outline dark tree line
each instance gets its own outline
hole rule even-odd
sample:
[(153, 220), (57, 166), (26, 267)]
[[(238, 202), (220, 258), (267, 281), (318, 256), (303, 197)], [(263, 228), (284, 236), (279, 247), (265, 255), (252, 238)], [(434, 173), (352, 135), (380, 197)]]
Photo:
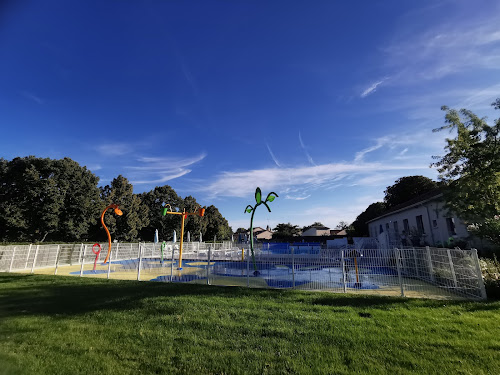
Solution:
[[(125, 215), (118, 217), (109, 212), (104, 220), (114, 238), (121, 241), (153, 240), (155, 229), (158, 229), (160, 240), (171, 240), (175, 229), (180, 236), (181, 219), (176, 215), (161, 216), (161, 203), (169, 203), (172, 208), (191, 212), (200, 206), (192, 195), (182, 198), (168, 185), (156, 187), (151, 191), (134, 195), (132, 184), (121, 174), (104, 187), (98, 187), (99, 178), (86, 168), (68, 158), (57, 160), (31, 156), (15, 158), (11, 160), (0, 158), (0, 242), (87, 241), (101, 241), (107, 239), (100, 222), (100, 213), (110, 203), (118, 203)], [(190, 231), (192, 239), (198, 239), (201, 231), (204, 240), (221, 239), (229, 239), (232, 233), (227, 221), (214, 205), (206, 207), (205, 217), (191, 216), (185, 222), (185, 231)]]

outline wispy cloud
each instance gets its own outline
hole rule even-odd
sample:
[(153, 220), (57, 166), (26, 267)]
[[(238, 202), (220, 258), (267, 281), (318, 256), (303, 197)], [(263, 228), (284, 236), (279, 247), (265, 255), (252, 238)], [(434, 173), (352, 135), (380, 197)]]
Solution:
[(31, 100), (35, 102), (40, 105), (44, 104), (45, 102), (43, 99), (31, 92), (25, 91), (20, 91), (19, 93), (26, 98)]
[(183, 176), (193, 171), (189, 167), (203, 160), (207, 155), (203, 153), (197, 156), (186, 158), (175, 158), (167, 157), (163, 158), (153, 157), (141, 157), (136, 160), (141, 164), (137, 166), (129, 166), (125, 167), (129, 172), (133, 184), (144, 184), (163, 183)]
[(134, 150), (132, 145), (131, 144), (121, 143), (107, 143), (96, 146), (96, 150), (101, 154), (107, 156), (121, 156), (130, 153)]
[(385, 78), (383, 79), (373, 83), (360, 94), (360, 97), (363, 98), (375, 92), (379, 86), (387, 80), (387, 78)]
[(396, 77), (391, 84), (412, 82), (439, 79), (448, 75), (476, 68), (500, 69), (500, 26), (498, 9), (486, 15), (481, 15), (480, 19), (471, 17), (465, 20), (461, 14), (459, 19), (451, 13), (446, 21), (440, 23), (436, 26), (423, 30), (415, 30), (410, 33), (397, 33), (405, 36), (396, 39), (383, 49), (387, 55), (386, 65), (393, 71)]
[(207, 192), (210, 197), (226, 196), (241, 197), (251, 195), (257, 180), (262, 189), (280, 191), (292, 188), (300, 192), (302, 197), (308, 190), (328, 187), (334, 183), (343, 182), (352, 185), (353, 178), (367, 175), (382, 174), (389, 171), (402, 170), (406, 172), (430, 168), (427, 163), (415, 164), (391, 164), (387, 162), (367, 163), (345, 162), (293, 168), (271, 168), (237, 172), (224, 172), (215, 177), (215, 181), (199, 190)]
[(294, 200), (304, 200), (310, 197), (312, 195), (302, 196), (295, 196), (285, 195), (285, 199)]
[(301, 147), (305, 154), (310, 164), (315, 165), (316, 165), (314, 161), (308, 152), (304, 143), (302, 139), (300, 131), (299, 132), (299, 140)]
[(267, 148), (271, 157), (276, 165), (279, 167), (281, 167), (281, 166), (279, 162), (272, 151), (269, 145), (269, 144), (266, 143)]

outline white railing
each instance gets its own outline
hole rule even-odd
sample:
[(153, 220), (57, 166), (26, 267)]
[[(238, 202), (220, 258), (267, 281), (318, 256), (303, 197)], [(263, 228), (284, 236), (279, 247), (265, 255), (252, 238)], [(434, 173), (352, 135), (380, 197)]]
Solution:
[(255, 261), (251, 258), (248, 244), (187, 242), (183, 244), (182, 271), (179, 267), (179, 243), (166, 242), (162, 249), (162, 243), (116, 243), (112, 245), (110, 262), (103, 264), (108, 251), (108, 243), (101, 244), (101, 251), (97, 257), (93, 250), (93, 246), (86, 244), (20, 245), (0, 246), (0, 272), (37, 273), (127, 279), (203, 283), (221, 285), (236, 285), (253, 287), (286, 288), (340, 292), (351, 292), (412, 297), (482, 299), (486, 297), (476, 250), (446, 249), (439, 248), (349, 249), (301, 249), (291, 246), (287, 249), (274, 252), (264, 246), (255, 250)]

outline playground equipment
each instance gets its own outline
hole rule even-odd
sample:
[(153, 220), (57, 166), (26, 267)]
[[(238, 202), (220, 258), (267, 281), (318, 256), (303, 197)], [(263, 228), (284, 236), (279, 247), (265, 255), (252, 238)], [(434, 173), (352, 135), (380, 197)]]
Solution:
[[(101, 247), (100, 244), (96, 243), (97, 244), (94, 244), (92, 248), (92, 252), (96, 255), (94, 263), (93, 271), (97, 270), (96, 269), (97, 260), (98, 260), (101, 251)], [(94, 251), (94, 249), (97, 245), (98, 249), (98, 252)]]
[(251, 213), (250, 232), (251, 253), (254, 269), (254, 275), (258, 275), (260, 273), (257, 269), (254, 252), (253, 245), (253, 236), (254, 238), (253, 229), (253, 220), (256, 208), (260, 205), (264, 204), (270, 213), (271, 211), (269, 207), (266, 202), (271, 202), (278, 196), (276, 193), (272, 192), (269, 193), (264, 201), (262, 201), (262, 194), (261, 189), (257, 186), (255, 193), (256, 206), (247, 205), (245, 209), (245, 213)]
[(164, 250), (167, 244), (166, 241), (163, 241), (161, 245), (161, 263), (163, 266), (164, 262)]
[(182, 215), (181, 235), (180, 242), (179, 265), (178, 270), (182, 270), (182, 257), (183, 247), (184, 227), (185, 219), (190, 215), (197, 215), (201, 217), (203, 217), (205, 212), (205, 209), (200, 207), (197, 211), (190, 213), (185, 211), (185, 209), (181, 212), (177, 212), (172, 210), (171, 206), (168, 204), (164, 204), (162, 211), (163, 216), (166, 216), (168, 214)]
[(123, 212), (119, 209), (119, 205), (115, 204), (109, 204), (103, 211), (101, 215), (101, 222), (103, 226), (106, 231), (108, 238), (108, 252), (104, 262), (105, 265), (108, 261), (110, 256), (112, 243), (111, 242), (111, 236), (109, 231), (107, 227), (104, 222), (104, 216), (108, 209), (112, 208), (113, 209), (114, 209), (115, 214), (119, 216), (123, 215)]

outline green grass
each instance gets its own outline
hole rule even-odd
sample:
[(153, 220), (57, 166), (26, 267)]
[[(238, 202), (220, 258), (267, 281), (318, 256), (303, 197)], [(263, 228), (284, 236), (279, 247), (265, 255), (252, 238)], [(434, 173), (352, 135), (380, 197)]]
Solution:
[(155, 283), (0, 273), (0, 373), (15, 374), (337, 374), (367, 373), (396, 374), (413, 373), (440, 374), (500, 374), (500, 302), (439, 301), (293, 291), (250, 289), (235, 287), (213, 287), (198, 285)]

